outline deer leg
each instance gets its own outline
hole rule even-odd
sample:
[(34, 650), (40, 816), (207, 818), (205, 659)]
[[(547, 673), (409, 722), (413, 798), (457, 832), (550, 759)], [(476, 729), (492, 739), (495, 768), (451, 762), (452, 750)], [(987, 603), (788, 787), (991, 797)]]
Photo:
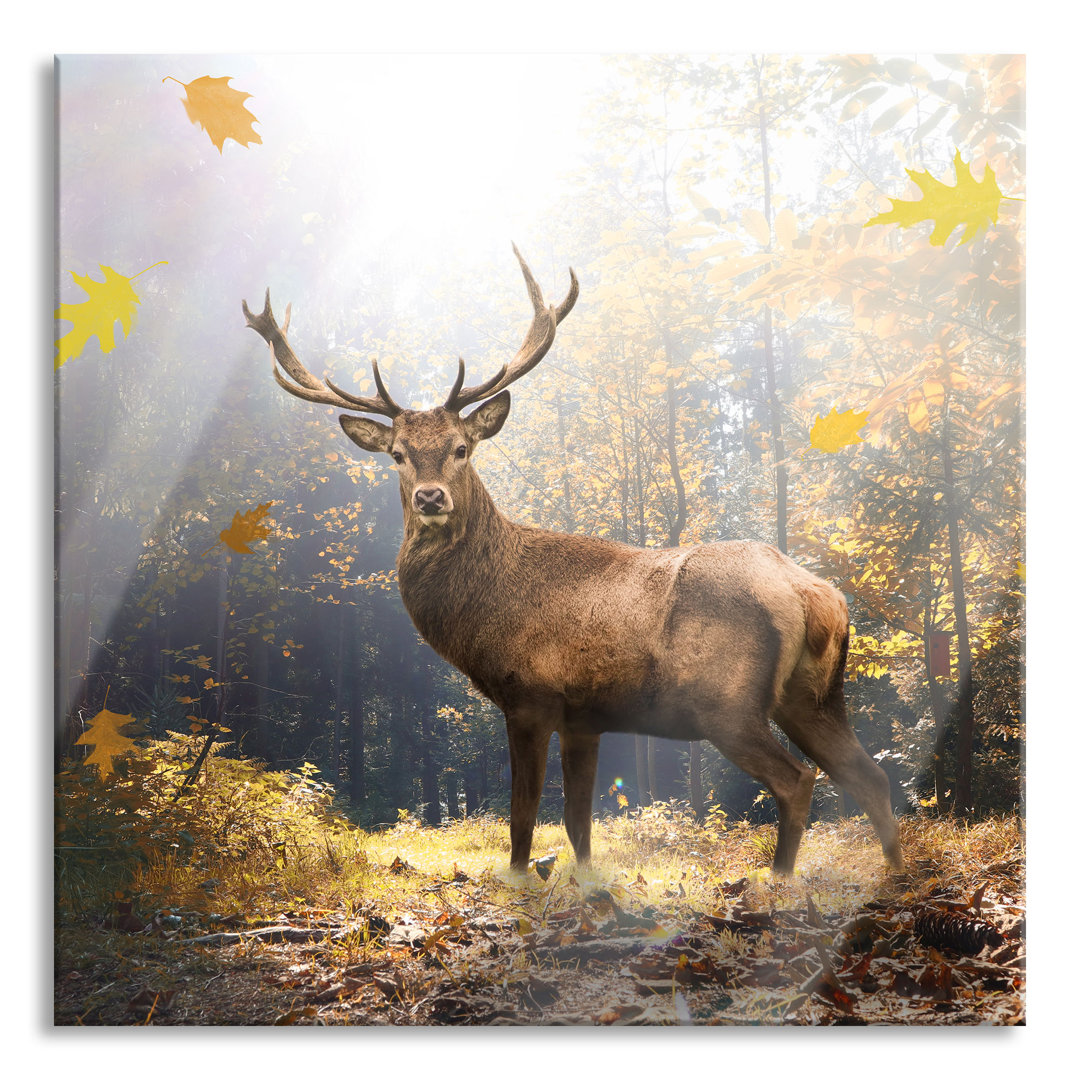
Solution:
[(833, 691), (822, 705), (808, 705), (802, 709), (785, 707), (776, 717), (778, 723), (802, 752), (819, 764), (834, 781), (851, 793), (869, 817), (881, 844), (887, 862), (894, 871), (902, 870), (904, 866), (897, 822), (892, 811), (889, 780), (883, 769), (872, 759), (859, 742), (847, 719), (842, 692)]
[(735, 730), (710, 733), (708, 737), (726, 758), (766, 786), (776, 800), (779, 817), (778, 834), (772, 869), (776, 874), (792, 874), (809, 813), (815, 781), (815, 771), (800, 762), (782, 746), (769, 731), (767, 722), (763, 718), (748, 731), (744, 725)]
[(507, 716), (511, 774), (511, 869), (527, 870), (531, 849), (532, 839), (546, 771), (547, 750), (553, 728), (536, 722), (534, 717), (516, 714)]
[(573, 735), (560, 731), (560, 745), (564, 785), (564, 819), (566, 830), (574, 850), (577, 863), (582, 866), (589, 865), (591, 853), (592, 799), (596, 775), (599, 737), (592, 735)]

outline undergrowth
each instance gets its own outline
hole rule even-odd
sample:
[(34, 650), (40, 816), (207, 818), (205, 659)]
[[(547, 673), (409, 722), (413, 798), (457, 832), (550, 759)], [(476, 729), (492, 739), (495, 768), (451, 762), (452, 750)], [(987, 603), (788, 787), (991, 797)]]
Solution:
[[(179, 909), (255, 921), (294, 906), (391, 914), (413, 908), (420, 897), (457, 878), (484, 889), (485, 900), (529, 905), (530, 895), (551, 902), (556, 893), (632, 889), (637, 902), (715, 911), (725, 883), (748, 878), (748, 900), (776, 908), (805, 903), (808, 892), (822, 911), (851, 910), (876, 895), (887, 875), (870, 825), (858, 818), (816, 823), (807, 831), (793, 878), (774, 878), (769, 871), (776, 828), (729, 821), (719, 811), (699, 822), (683, 803), (659, 803), (595, 821), (592, 867), (578, 868), (562, 825), (539, 824), (534, 835), (533, 858), (552, 856), (549, 878), (509, 872), (509, 822), (490, 813), (427, 828), (404, 810), (396, 826), (372, 833), (353, 826), (333, 807), (334, 792), (309, 765), (295, 772), (271, 772), (252, 762), (212, 753), (186, 794), (176, 796), (196, 754), (198, 740), (175, 734), (119, 761), (116, 775), (101, 777), (94, 768), (75, 767), (58, 775), (56, 793), (56, 895), (58, 922), (103, 918), (120, 902), (133, 903), (141, 910)], [(1023, 823), (1011, 816), (970, 823), (912, 816), (901, 821), (903, 845), (909, 865), (952, 867), (961, 864), (1012, 867), (1023, 860)]]

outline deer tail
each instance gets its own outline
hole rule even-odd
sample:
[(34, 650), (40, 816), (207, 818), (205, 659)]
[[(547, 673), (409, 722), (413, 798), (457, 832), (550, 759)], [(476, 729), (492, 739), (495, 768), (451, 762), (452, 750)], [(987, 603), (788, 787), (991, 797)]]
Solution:
[(814, 660), (826, 693), (831, 692), (844, 678), (849, 639), (849, 620), (846, 599), (837, 589), (820, 580), (810, 578), (799, 581), (796, 587), (804, 605), (807, 650)]

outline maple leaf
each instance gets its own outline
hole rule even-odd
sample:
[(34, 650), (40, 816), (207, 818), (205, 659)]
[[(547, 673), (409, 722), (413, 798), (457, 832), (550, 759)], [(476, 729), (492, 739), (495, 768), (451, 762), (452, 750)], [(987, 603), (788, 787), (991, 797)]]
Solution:
[(187, 84), (168, 75), (162, 80), (171, 79), (185, 87), (186, 97), (183, 103), (190, 121), (204, 129), (217, 149), (222, 153), (224, 141), (230, 137), (243, 147), (251, 143), (262, 143), (261, 136), (253, 131), (252, 124), (258, 120), (242, 103), (252, 95), (232, 88), (228, 85), (232, 77), (219, 77), (203, 76)]
[(943, 246), (958, 225), (966, 226), (959, 243), (969, 242), (983, 229), (997, 222), (1000, 203), (1004, 197), (999, 188), (993, 171), (986, 165), (982, 181), (975, 181), (968, 165), (957, 150), (953, 161), (958, 184), (950, 186), (936, 179), (927, 171), (905, 170), (924, 195), (920, 201), (913, 201), (890, 198), (892, 209), (865, 222), (864, 228), (873, 225), (895, 223), (905, 228), (928, 219), (936, 223), (929, 239), (930, 245)]
[(270, 526), (258, 524), (274, 503), (271, 501), (243, 514), (236, 510), (230, 527), (219, 534), (219, 543), (203, 553), (204, 556), (222, 543), (238, 553), (251, 553), (252, 549), (248, 545), (253, 541), (264, 538), (271, 533)]
[(113, 759), (137, 749), (133, 740), (120, 734), (120, 729), (138, 721), (133, 715), (119, 714), (104, 709), (89, 721), (87, 730), (76, 740), (76, 744), (93, 745), (94, 750), (85, 760), (86, 764), (95, 764), (102, 775), (109, 775), (114, 773)]
[(74, 327), (57, 340), (58, 351), (53, 365), (56, 370), (69, 359), (80, 354), (90, 338), (97, 337), (102, 353), (109, 353), (115, 346), (115, 322), (120, 321), (125, 338), (129, 334), (135, 320), (136, 308), (140, 301), (131, 283), (135, 277), (158, 265), (166, 265), (163, 261), (154, 264), (129, 278), (102, 264), (98, 265), (104, 277), (104, 282), (95, 281), (90, 275), (81, 276), (70, 270), (73, 280), (87, 293), (89, 299), (79, 303), (63, 303), (55, 310), (54, 318), (70, 321)]
[(811, 430), (810, 441), (812, 446), (825, 452), (836, 453), (844, 446), (851, 445), (864, 441), (857, 433), (860, 428), (865, 425), (869, 412), (857, 412), (852, 409), (839, 414), (835, 407), (824, 417), (818, 417)]

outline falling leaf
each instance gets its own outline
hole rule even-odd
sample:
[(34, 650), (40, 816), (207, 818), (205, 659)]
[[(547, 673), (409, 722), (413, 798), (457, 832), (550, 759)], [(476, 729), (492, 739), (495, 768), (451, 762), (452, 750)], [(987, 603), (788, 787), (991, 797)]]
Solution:
[(1003, 197), (992, 169), (986, 165), (982, 181), (975, 181), (968, 164), (963, 162), (958, 149), (953, 160), (958, 184), (950, 186), (936, 179), (927, 171), (905, 170), (924, 195), (919, 201), (891, 199), (892, 209), (876, 216), (863, 226), (894, 223), (906, 228), (925, 220), (932, 220), (936, 223), (929, 239), (930, 245), (943, 246), (957, 226), (966, 226), (959, 243), (969, 242), (982, 230), (997, 222), (1000, 203)]
[(229, 528), (219, 533), (219, 545), (215, 545), (203, 553), (204, 556), (222, 543), (238, 553), (251, 553), (250, 543), (268, 536), (271, 531), (270, 526), (258, 524), (274, 503), (271, 501), (243, 514), (237, 511)]
[(138, 722), (134, 716), (126, 714), (118, 714), (104, 709), (89, 721), (87, 730), (76, 740), (76, 744), (93, 745), (94, 749), (85, 760), (86, 764), (95, 764), (102, 775), (110, 775), (115, 772), (113, 759), (137, 749), (133, 740), (120, 734), (120, 729)]
[(840, 414), (835, 407), (824, 417), (817, 417), (810, 433), (810, 442), (813, 447), (829, 453), (837, 453), (843, 446), (852, 445), (864, 441), (856, 432), (866, 424), (869, 411), (857, 412), (853, 409)]
[(199, 125), (204, 129), (219, 152), (223, 152), (223, 142), (230, 137), (243, 147), (251, 143), (262, 143), (261, 136), (254, 132), (252, 124), (258, 120), (242, 103), (253, 95), (228, 87), (232, 77), (216, 77), (204, 76), (186, 84), (168, 75), (162, 80), (171, 79), (185, 87), (186, 97), (183, 103), (191, 122)]
[(63, 303), (55, 310), (54, 318), (70, 321), (74, 327), (57, 340), (58, 351), (54, 361), (54, 369), (58, 368), (71, 358), (79, 355), (92, 337), (97, 337), (101, 351), (106, 354), (115, 348), (115, 322), (120, 321), (125, 338), (130, 333), (140, 299), (131, 284), (135, 277), (165, 262), (158, 262), (129, 278), (102, 264), (98, 265), (104, 277), (104, 282), (95, 281), (90, 275), (82, 276), (70, 271), (72, 278), (87, 294), (89, 299), (79, 303)]

